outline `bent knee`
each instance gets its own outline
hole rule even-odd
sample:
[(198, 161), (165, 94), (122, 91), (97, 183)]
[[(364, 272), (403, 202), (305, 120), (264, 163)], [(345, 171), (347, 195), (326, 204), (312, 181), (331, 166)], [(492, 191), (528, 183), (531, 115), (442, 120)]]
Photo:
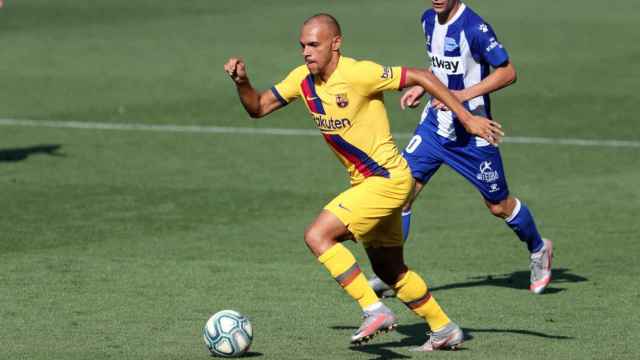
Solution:
[(507, 200), (504, 200), (499, 203), (495, 204), (485, 201), (485, 204), (492, 215), (493, 215), (500, 218), (507, 218), (510, 214), (509, 210), (508, 212)]
[(305, 230), (304, 236), (304, 240), (307, 246), (315, 256), (320, 256), (336, 244), (336, 241), (324, 231), (320, 228), (313, 226)]

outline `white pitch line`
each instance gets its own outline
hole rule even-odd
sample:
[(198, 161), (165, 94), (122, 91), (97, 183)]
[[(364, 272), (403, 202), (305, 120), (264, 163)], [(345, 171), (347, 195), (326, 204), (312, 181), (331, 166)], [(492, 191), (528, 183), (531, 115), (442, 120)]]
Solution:
[[(311, 129), (277, 128), (222, 127), (216, 126), (176, 125), (160, 125), (133, 123), (115, 123), (68, 121), (40, 120), (18, 119), (0, 118), (0, 125), (12, 126), (58, 128), (101, 130), (132, 131), (145, 131), (168, 132), (228, 134), (278, 135), (289, 136), (318, 136), (318, 131)], [(569, 145), (578, 146), (605, 147), (640, 148), (640, 141), (624, 140), (603, 140), (560, 138), (526, 137), (510, 137), (503, 138), (503, 143), (527, 144)], [(413, 135), (409, 133), (395, 133), (395, 138), (408, 138)]]

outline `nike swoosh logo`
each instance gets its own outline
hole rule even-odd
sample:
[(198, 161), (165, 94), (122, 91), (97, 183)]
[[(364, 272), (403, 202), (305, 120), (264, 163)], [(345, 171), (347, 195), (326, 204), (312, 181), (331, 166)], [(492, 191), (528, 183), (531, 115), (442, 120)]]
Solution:
[(306, 97), (307, 101), (313, 101), (319, 99), (319, 97)]
[(350, 212), (351, 212), (351, 210), (343, 206), (341, 202), (340, 204), (339, 202), (338, 207)]
[(455, 334), (451, 334), (446, 338), (439, 342), (432, 342), (433, 346), (433, 349), (439, 349), (443, 347), (449, 347), (452, 345), (448, 344), (455, 338)]

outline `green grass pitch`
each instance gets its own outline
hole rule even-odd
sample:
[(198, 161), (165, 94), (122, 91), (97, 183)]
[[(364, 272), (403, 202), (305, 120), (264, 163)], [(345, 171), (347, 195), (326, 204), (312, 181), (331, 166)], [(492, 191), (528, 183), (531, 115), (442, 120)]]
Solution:
[[(640, 272), (640, 146), (623, 147), (504, 143), (502, 149), (511, 191), (529, 203), (543, 234), (556, 242), (554, 282), (542, 297), (528, 294), (527, 251), (507, 227), (488, 213), (474, 189), (446, 167), (433, 179), (414, 207), (412, 237), (407, 245), (407, 263), (425, 276), (441, 305), (471, 336), (460, 352), (413, 354), (408, 349), (424, 341), (424, 326), (396, 300), (386, 301), (400, 316), (399, 330), (360, 348), (349, 348), (348, 337), (360, 321), (359, 307), (346, 296), (307, 250), (302, 238), (303, 230), (328, 200), (347, 187), (346, 174), (320, 137), (52, 128), (0, 125), (0, 359), (208, 359), (200, 331), (211, 313), (231, 307), (250, 316), (256, 333), (250, 355), (257, 359), (640, 359), (640, 294), (637, 283)], [(300, 21), (315, 12), (331, 12), (343, 23), (345, 55), (392, 65), (425, 66), (419, 19), (426, 1), (93, 0), (6, 0), (0, 11), (0, 119), (188, 125), (314, 129), (300, 102), (259, 122), (247, 118), (222, 67), (228, 56), (244, 56), (255, 87), (266, 89), (301, 62), (297, 40)], [(638, 1), (467, 1), (494, 26), (518, 70), (519, 82), (492, 97), (496, 117), (510, 136), (640, 141), (640, 122), (637, 115), (640, 44)], [(387, 105), (395, 134), (410, 134), (418, 119), (418, 111), (399, 111), (398, 94), (388, 94)], [(353, 242), (348, 245), (370, 274), (362, 249)], [(398, 146), (406, 145), (407, 136), (397, 137)]]

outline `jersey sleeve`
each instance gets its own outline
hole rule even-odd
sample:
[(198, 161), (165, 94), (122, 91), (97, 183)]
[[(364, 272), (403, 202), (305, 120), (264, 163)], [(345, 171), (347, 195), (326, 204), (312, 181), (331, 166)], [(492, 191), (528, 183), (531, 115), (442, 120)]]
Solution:
[(349, 73), (350, 82), (353, 84), (357, 91), (366, 96), (388, 90), (398, 90), (405, 87), (406, 75), (406, 69), (402, 67), (383, 66), (371, 61), (358, 61)]
[(507, 51), (499, 41), (495, 33), (489, 24), (483, 22), (479, 22), (473, 24), (467, 31), (471, 36), (471, 49), (473, 57), (477, 60), (483, 60), (490, 64), (494, 68), (504, 65), (509, 59)]
[(286, 78), (271, 88), (272, 92), (282, 105), (286, 105), (294, 100), (300, 96), (300, 83), (304, 77), (304, 73), (302, 67), (298, 67), (289, 73)]

